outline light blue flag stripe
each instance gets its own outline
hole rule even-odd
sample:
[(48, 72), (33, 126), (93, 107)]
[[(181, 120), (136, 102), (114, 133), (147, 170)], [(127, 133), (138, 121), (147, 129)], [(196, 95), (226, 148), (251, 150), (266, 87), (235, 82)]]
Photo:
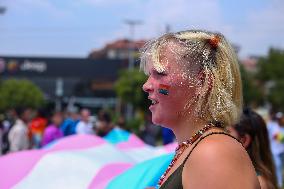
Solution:
[(119, 128), (115, 128), (105, 136), (104, 139), (112, 144), (117, 144), (121, 142), (124, 142), (128, 141), (129, 138), (131, 134), (128, 132)]
[(136, 189), (144, 189), (147, 187), (156, 187), (158, 181), (161, 176), (165, 171), (170, 163), (174, 155), (172, 152), (171, 154), (163, 155), (158, 157), (138, 164), (133, 167), (122, 174), (113, 179), (108, 185), (106, 189), (115, 189), (119, 188)]

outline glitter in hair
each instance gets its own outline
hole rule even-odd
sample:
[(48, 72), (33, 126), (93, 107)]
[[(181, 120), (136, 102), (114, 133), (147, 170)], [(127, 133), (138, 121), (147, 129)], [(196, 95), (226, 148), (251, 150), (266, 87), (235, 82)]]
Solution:
[[(196, 94), (194, 99), (190, 99), (185, 106), (185, 111), (193, 111), (195, 115), (207, 121), (220, 123), (224, 126), (232, 125), (238, 122), (242, 107), (242, 88), (238, 63), (236, 55), (231, 45), (227, 42), (222, 34), (198, 30), (190, 30), (179, 32), (166, 34), (156, 39), (149, 41), (141, 50), (141, 60), (140, 67), (147, 75), (152, 67), (157, 71), (161, 72), (165, 71), (165, 63), (161, 63), (160, 58), (162, 52), (162, 48), (168, 45), (169, 49), (174, 52), (176, 61), (179, 63), (184, 71), (182, 77), (187, 78), (190, 83), (198, 86)], [(202, 78), (194, 77), (195, 75), (202, 73)], [(172, 43), (176, 44), (175, 46), (171, 45)], [(197, 85), (201, 83), (203, 85)]]

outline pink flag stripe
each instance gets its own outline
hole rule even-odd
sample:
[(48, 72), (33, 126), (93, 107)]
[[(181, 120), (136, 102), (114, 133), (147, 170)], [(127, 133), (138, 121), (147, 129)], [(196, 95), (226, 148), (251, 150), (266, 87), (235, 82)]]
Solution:
[(93, 135), (82, 134), (78, 135), (72, 135), (67, 137), (60, 140), (50, 148), (46, 150), (52, 151), (63, 150), (67, 150), (71, 149), (72, 150), (86, 148), (94, 147), (99, 145), (106, 144), (107, 142), (101, 138)]
[(178, 145), (175, 141), (174, 143), (172, 143), (168, 144), (163, 147), (166, 153), (170, 153), (175, 151), (175, 150)]
[(107, 143), (102, 139), (93, 135), (76, 135), (67, 137), (60, 140), (52, 147), (48, 149), (36, 150), (30, 150), (13, 153), (0, 157), (0, 175), (5, 175), (5, 180), (0, 182), (0, 188), (10, 188), (22, 180), (33, 168), (45, 154), (62, 150), (73, 150), (94, 147)]
[(96, 174), (89, 187), (87, 188), (92, 189), (102, 189), (106, 188), (107, 184), (116, 176), (122, 173), (134, 165), (130, 163), (113, 163), (105, 166)]
[(135, 135), (131, 134), (131, 135), (128, 140), (129, 141), (122, 142), (117, 144), (116, 146), (117, 148), (123, 150), (121, 149), (125, 150), (127, 149), (136, 148), (145, 147), (145, 143), (139, 138)]
[(9, 154), (4, 156), (0, 158), (0, 171), (2, 176), (6, 175), (5, 176), (5, 180), (0, 181), (0, 188), (11, 188), (30, 172), (32, 168), (38, 161), (46, 152), (37, 150), (28, 150), (30, 151), (25, 151), (14, 153)]

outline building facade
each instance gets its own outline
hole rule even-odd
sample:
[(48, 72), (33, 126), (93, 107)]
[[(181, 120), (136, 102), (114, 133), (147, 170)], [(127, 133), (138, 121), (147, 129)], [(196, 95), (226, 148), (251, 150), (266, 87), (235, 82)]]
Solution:
[(52, 101), (59, 99), (64, 103), (68, 103), (71, 97), (75, 104), (79, 104), (84, 107), (99, 108), (106, 106), (114, 107), (117, 102), (115, 93), (113, 88), (114, 84), (118, 77), (119, 70), (123, 69), (127, 67), (127, 61), (125, 60), (101, 58), (102, 59), (66, 58), (57, 58), (35, 57), (16, 57), (2, 56), (0, 59), (0, 76), (2, 80), (13, 78), (20, 79), (28, 79), (38, 86), (44, 93), (47, 100)]

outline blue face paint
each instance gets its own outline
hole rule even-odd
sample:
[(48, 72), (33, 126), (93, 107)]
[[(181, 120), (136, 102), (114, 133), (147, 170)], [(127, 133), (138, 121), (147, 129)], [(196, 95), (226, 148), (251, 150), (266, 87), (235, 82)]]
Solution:
[(164, 95), (168, 95), (169, 94), (168, 90), (164, 89), (159, 89), (159, 93)]
[(169, 90), (170, 86), (161, 84), (159, 86), (158, 92), (159, 90), (159, 93), (165, 95), (169, 95)]

